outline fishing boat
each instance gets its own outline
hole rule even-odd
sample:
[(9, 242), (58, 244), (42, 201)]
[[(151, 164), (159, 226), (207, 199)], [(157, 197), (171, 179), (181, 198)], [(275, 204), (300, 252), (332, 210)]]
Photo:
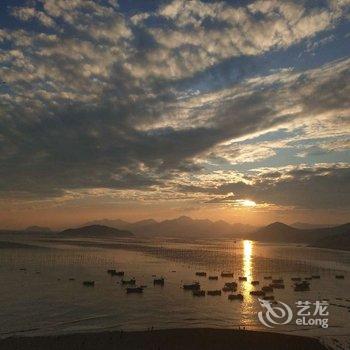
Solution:
[(228, 277), (233, 277), (234, 274), (231, 272), (222, 272), (221, 275), (221, 277), (227, 278)]
[(301, 281), (303, 282), (297, 283), (294, 285), (294, 291), (308, 291), (310, 290), (310, 286), (309, 282), (305, 281)]
[(239, 281), (247, 281), (247, 277), (240, 276), (239, 279)]
[(195, 282), (191, 284), (184, 284), (183, 287), (184, 290), (200, 290), (200, 284), (197, 282)]
[(208, 274), (206, 272), (196, 272), (196, 276), (204, 277)]
[(163, 277), (159, 278), (155, 278), (153, 281), (154, 286), (155, 285), (159, 285), (164, 286), (165, 281)]
[(209, 280), (218, 280), (218, 276), (209, 276)]
[(261, 290), (256, 290), (258, 291), (250, 291), (250, 295), (257, 296), (265, 296), (265, 292)]
[(90, 281), (86, 280), (88, 281), (83, 281), (83, 285), (89, 287), (94, 287), (95, 283), (94, 281)]
[(250, 283), (255, 286), (255, 285), (259, 285), (259, 281), (257, 280), (255, 280)]
[(336, 275), (335, 278), (338, 279), (344, 279), (344, 275)]
[(232, 294), (228, 295), (228, 300), (243, 300), (244, 298), (242, 294)]
[(225, 287), (230, 287), (237, 288), (237, 283), (234, 281), (230, 282), (226, 282), (225, 284)]
[(285, 285), (282, 283), (271, 283), (269, 286), (274, 289), (285, 289)]
[(133, 278), (129, 280), (126, 280), (122, 279), (121, 282), (123, 285), (134, 285), (136, 284), (136, 280)]
[(192, 293), (193, 296), (198, 297), (204, 297), (205, 295), (205, 291), (203, 290), (193, 290)]
[(221, 294), (221, 290), (208, 290), (207, 293), (207, 295), (214, 296), (220, 296)]

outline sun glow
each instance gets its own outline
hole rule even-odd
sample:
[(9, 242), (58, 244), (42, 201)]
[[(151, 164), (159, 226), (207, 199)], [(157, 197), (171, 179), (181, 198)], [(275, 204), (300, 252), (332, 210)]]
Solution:
[(241, 200), (240, 204), (245, 207), (255, 207), (257, 205), (254, 201), (247, 199), (243, 199), (245, 200)]

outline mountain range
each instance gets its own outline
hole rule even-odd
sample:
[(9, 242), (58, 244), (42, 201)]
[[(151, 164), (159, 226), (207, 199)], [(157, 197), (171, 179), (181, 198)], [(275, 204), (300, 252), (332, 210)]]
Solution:
[(103, 225), (123, 230), (129, 230), (137, 235), (170, 237), (187, 238), (198, 238), (229, 237), (238, 237), (256, 230), (256, 227), (250, 225), (240, 224), (230, 224), (222, 220), (217, 221), (213, 221), (205, 219), (193, 219), (186, 216), (182, 216), (177, 218), (158, 222), (152, 219), (143, 220), (134, 223), (130, 223), (119, 219), (115, 220), (106, 219), (89, 222), (83, 225)]

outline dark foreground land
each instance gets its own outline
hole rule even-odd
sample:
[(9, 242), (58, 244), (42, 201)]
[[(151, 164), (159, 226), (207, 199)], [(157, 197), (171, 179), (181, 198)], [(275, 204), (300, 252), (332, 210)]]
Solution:
[(120, 349), (131, 350), (181, 350), (185, 349), (212, 350), (252, 350), (256, 349), (263, 350), (327, 350), (315, 339), (291, 335), (262, 332), (231, 330), (211, 329), (174, 329), (170, 330), (160, 330), (137, 332), (111, 332), (65, 335), (61, 336), (31, 337), (12, 337), (0, 341), (0, 350), (74, 350), (116, 350)]

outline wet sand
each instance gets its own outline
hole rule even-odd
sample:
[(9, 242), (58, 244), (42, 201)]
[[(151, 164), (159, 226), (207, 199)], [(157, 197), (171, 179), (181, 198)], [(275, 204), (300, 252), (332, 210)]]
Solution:
[(160, 330), (132, 332), (109, 332), (63, 335), (59, 336), (27, 337), (11, 337), (6, 339), (0, 340), (0, 350), (108, 350), (112, 349), (129, 350), (182, 350), (187, 349), (192, 350), (252, 350), (256, 349), (263, 350), (327, 350), (316, 339), (298, 336), (264, 332), (215, 329), (173, 329), (169, 330)]

